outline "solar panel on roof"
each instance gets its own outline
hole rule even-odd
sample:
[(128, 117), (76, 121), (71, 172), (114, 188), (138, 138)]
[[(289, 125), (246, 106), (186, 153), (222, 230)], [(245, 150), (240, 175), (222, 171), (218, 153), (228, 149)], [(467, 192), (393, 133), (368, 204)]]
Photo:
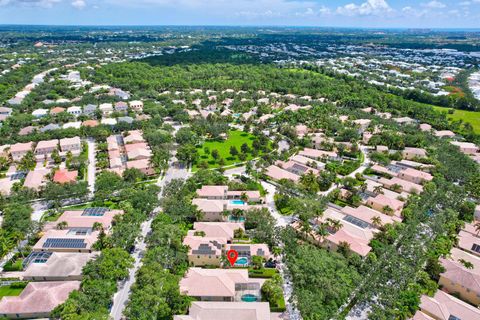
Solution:
[(88, 208), (83, 210), (82, 216), (103, 216), (108, 210), (108, 208), (100, 207), (97, 207), (93, 208)]
[(42, 247), (45, 248), (86, 248), (87, 244), (85, 243), (83, 239), (60, 238), (50, 238), (45, 241), (45, 242)]
[(370, 224), (364, 221), (352, 216), (347, 215), (347, 216), (344, 217), (343, 220), (351, 223), (363, 229), (367, 228)]

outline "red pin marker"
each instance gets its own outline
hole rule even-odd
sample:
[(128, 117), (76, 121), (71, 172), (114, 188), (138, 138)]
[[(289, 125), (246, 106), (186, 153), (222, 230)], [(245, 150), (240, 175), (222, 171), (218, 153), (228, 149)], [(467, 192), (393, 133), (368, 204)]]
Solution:
[(232, 267), (233, 267), (238, 258), (238, 252), (235, 250), (229, 250), (227, 253), (227, 258), (229, 261)]

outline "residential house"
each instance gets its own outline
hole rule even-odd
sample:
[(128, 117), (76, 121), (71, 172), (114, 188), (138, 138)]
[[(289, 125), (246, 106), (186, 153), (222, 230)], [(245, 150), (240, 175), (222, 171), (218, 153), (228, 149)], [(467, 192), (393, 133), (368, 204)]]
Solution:
[(458, 239), (458, 247), (472, 254), (480, 257), (480, 239), (479, 234), (475, 226), (476, 220), (472, 223), (466, 223), (464, 229), (459, 232)]
[(120, 101), (121, 102), (116, 102), (114, 108), (115, 112), (123, 113), (127, 113), (128, 111), (128, 104), (126, 102)]
[(101, 124), (105, 125), (114, 126), (117, 124), (117, 120), (113, 118), (104, 118), (101, 120)]
[(221, 260), (227, 240), (226, 238), (218, 237), (209, 237), (192, 235), (188, 235), (183, 239), (183, 244), (189, 248), (188, 256), (189, 264), (195, 266), (220, 266), (222, 261)]
[(100, 104), (99, 109), (102, 113), (103, 117), (108, 117), (113, 111), (113, 105), (110, 103), (102, 103), (104, 104)]
[(78, 171), (76, 170), (70, 171), (66, 169), (60, 169), (55, 172), (55, 173), (52, 180), (56, 183), (63, 184), (73, 183), (77, 181)]
[(317, 175), (319, 174), (319, 170), (297, 162), (292, 160), (285, 162), (284, 162), (280, 160), (276, 161), (275, 165), (281, 168), (299, 176), (310, 173)]
[(480, 319), (480, 309), (477, 308), (458, 299), (451, 295), (440, 290), (438, 290), (434, 296), (430, 297), (426, 295), (422, 295), (420, 303), (420, 309), (414, 316), (413, 320), (431, 319), (436, 320), (461, 320)]
[[(423, 186), (422, 185), (411, 182), (401, 179), (397, 177), (390, 178), (392, 179), (381, 178), (377, 181), (380, 183), (386, 188), (400, 192), (403, 192), (419, 194), (424, 191), (423, 190)], [(398, 190), (395, 189), (398, 188)]]
[(126, 164), (126, 169), (130, 169), (134, 168), (139, 170), (143, 173), (148, 176), (154, 175), (155, 171), (150, 162), (150, 159), (138, 159), (140, 160), (135, 160), (127, 161)]
[(26, 127), (25, 127), (21, 129), (20, 130), (18, 134), (21, 136), (25, 136), (30, 134), (36, 131), (37, 127), (32, 126), (28, 126)]
[(99, 125), (98, 121), (96, 120), (87, 120), (82, 123), (82, 126), (87, 127), (95, 127)]
[(51, 172), (47, 169), (38, 169), (30, 171), (29, 171), (25, 179), (24, 184), (23, 186), (26, 188), (31, 189), (38, 192), (41, 188), (43, 186), (46, 184), (46, 176)]
[(220, 200), (231, 200), (240, 199), (243, 194), (247, 197), (249, 202), (262, 202), (261, 196), (259, 191), (229, 191), (227, 186), (202, 186), (202, 189), (197, 189), (196, 193), (199, 198), (203, 198), (213, 200), (217, 199)]
[(427, 157), (427, 153), (425, 149), (419, 148), (414, 148), (406, 147), (402, 152), (403, 159), (412, 160), (416, 158), (425, 158)]
[(52, 152), (57, 149), (59, 141), (58, 139), (53, 139), (51, 140), (47, 140), (39, 141), (35, 149), (35, 155), (38, 161), (50, 160)]
[(62, 128), (65, 129), (72, 128), (76, 129), (80, 129), (82, 125), (82, 122), (80, 121), (75, 121), (73, 122), (68, 122), (62, 125)]
[(82, 110), (81, 107), (76, 106), (72, 106), (72, 107), (67, 108), (67, 113), (68, 113), (76, 117), (80, 116), (82, 114)]
[(341, 160), (336, 152), (332, 151), (327, 151), (314, 149), (306, 148), (305, 149), (299, 152), (299, 154), (305, 157), (320, 161), (322, 160), (326, 160), (337, 161)]
[(398, 178), (418, 184), (422, 184), (433, 180), (433, 176), (431, 174), (411, 168), (408, 168), (399, 172), (398, 173)]
[(11, 116), (12, 112), (12, 108), (4, 107), (0, 107), (0, 116), (4, 116), (7, 117)]
[(227, 320), (225, 319), (234, 320), (281, 320), (280, 314), (270, 313), (269, 303), (265, 302), (217, 302), (193, 301), (189, 309), (189, 315), (175, 315), (173, 320)]
[(152, 156), (152, 153), (147, 143), (143, 142), (141, 143), (128, 144), (124, 145), (124, 146), (126, 154), (129, 160), (133, 160), (148, 159)]
[(21, 160), (28, 152), (33, 150), (33, 142), (28, 142), (26, 143), (18, 143), (11, 145), (10, 149), (10, 153), (13, 160), (17, 162)]
[(132, 117), (128, 116), (122, 116), (124, 117), (119, 117), (117, 118), (118, 122), (119, 123), (123, 122), (124, 123), (131, 124), (135, 121), (134, 120)]
[(434, 134), (436, 137), (443, 138), (453, 138), (457, 135), (455, 133), (449, 130), (442, 130), (440, 131), (435, 131)]
[(432, 126), (426, 123), (423, 123), (419, 125), (419, 128), (421, 131), (428, 132), (432, 130)]
[(297, 125), (295, 128), (296, 135), (300, 138), (302, 138), (307, 135), (308, 131), (308, 127), (305, 125), (299, 124), (301, 125)]
[(49, 124), (41, 128), (39, 131), (43, 133), (44, 132), (57, 130), (61, 128), (60, 125), (51, 123), (52, 124)]
[(198, 301), (241, 301), (242, 292), (246, 291), (255, 296), (260, 297), (260, 290), (264, 280), (260, 279), (250, 279), (248, 276), (248, 270), (244, 269), (212, 269), (190, 268), (184, 277), (180, 282), (180, 290), (181, 294), (185, 294), (194, 298)]
[(32, 112), (32, 116), (34, 116), (36, 118), (41, 118), (47, 116), (47, 115), (49, 111), (46, 109), (37, 109)]
[(95, 253), (81, 253), (59, 252), (33, 252), (25, 258), (23, 263), (24, 271), (21, 275), (21, 279), (28, 281), (67, 281), (82, 280), (82, 270), (90, 259), (91, 260), (98, 255)]
[(273, 165), (270, 165), (266, 170), (266, 176), (267, 176), (273, 180), (277, 181), (285, 179), (290, 180), (296, 183), (300, 180), (300, 176), (296, 174), (292, 173), (277, 166)]
[[(107, 208), (90, 208), (82, 210), (65, 211), (55, 223), (47, 224), (45, 228), (46, 230), (44, 234), (37, 243), (33, 246), (32, 251), (37, 252), (68, 252), (91, 253), (93, 250), (93, 245), (98, 240), (99, 230), (93, 228), (96, 223), (99, 223), (107, 234), (110, 232), (114, 216), (124, 212), (120, 210), (111, 210)], [(58, 225), (65, 225), (60, 229)]]
[(399, 124), (402, 125), (409, 125), (414, 124), (418, 121), (409, 117), (402, 117), (400, 118), (394, 118), (393, 120)]
[(51, 312), (59, 305), (65, 302), (69, 296), (71, 292), (80, 288), (80, 281), (50, 281), (48, 282), (30, 282), (21, 293), (19, 296), (9, 296), (3, 297), (0, 301), (0, 316), (10, 318), (50, 318)]
[(478, 151), (479, 153), (479, 149), (474, 143), (464, 142), (452, 141), (451, 143), (456, 146), (458, 146), (461, 152), (468, 155), (472, 155), (477, 153)]
[(225, 238), (228, 243), (232, 241), (235, 235), (235, 231), (240, 229), (245, 231), (244, 224), (240, 222), (195, 222), (192, 230), (188, 231), (188, 235), (193, 236), (199, 232), (205, 235), (205, 237), (216, 238)]
[[(459, 249), (453, 248), (450, 253), (450, 257), (446, 258), (441, 258), (440, 261), (445, 270), (445, 271), (440, 274), (439, 284), (444, 291), (451, 293), (465, 301), (475, 305), (480, 305), (480, 258)], [(471, 265), (466, 267), (465, 263), (469, 263)]]
[(83, 110), (83, 114), (87, 116), (91, 116), (95, 115), (95, 113), (97, 109), (97, 105), (91, 104), (87, 104), (89, 105), (84, 106)]
[[(404, 206), (404, 202), (400, 201), (401, 200), (393, 199), (388, 197), (383, 194), (379, 194), (374, 197), (369, 197), (366, 202), (366, 204), (377, 211), (382, 212), (386, 214), (390, 213), (399, 217)], [(386, 210), (391, 210), (390, 212)]]
[(74, 137), (72, 138), (66, 138), (60, 139), (60, 147), (62, 152), (66, 154), (66, 153), (71, 152), (74, 156), (78, 156), (81, 152), (82, 146), (80, 137)]
[(138, 113), (144, 112), (143, 111), (143, 109), (144, 105), (142, 101), (136, 100), (134, 101), (130, 101), (129, 104), (131, 109)]
[(246, 266), (250, 264), (253, 256), (257, 256), (262, 257), (265, 261), (270, 259), (272, 256), (270, 252), (269, 248), (267, 244), (245, 244), (237, 243), (235, 244), (226, 244), (225, 251), (233, 250), (237, 251), (239, 258), (244, 258), (245, 263), (237, 263), (237, 265), (242, 266)]

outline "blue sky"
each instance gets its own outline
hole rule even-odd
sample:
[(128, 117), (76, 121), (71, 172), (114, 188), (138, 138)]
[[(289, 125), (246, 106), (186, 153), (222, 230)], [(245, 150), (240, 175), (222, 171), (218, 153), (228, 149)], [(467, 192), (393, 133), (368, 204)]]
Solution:
[(276, 25), (354, 27), (461, 28), (480, 28), (480, 0), (427, 0), (421, 1), (399, 0), (232, 0), (0, 0), (0, 24), (47, 24), (80, 25)]

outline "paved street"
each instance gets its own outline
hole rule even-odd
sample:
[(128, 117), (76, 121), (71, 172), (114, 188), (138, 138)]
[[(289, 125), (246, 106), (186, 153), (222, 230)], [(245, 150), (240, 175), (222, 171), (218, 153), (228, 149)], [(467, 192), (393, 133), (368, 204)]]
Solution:
[(87, 177), (89, 193), (90, 198), (92, 198), (94, 194), (95, 188), (96, 166), (96, 146), (95, 141), (92, 137), (87, 139), (88, 149), (88, 170)]
[[(283, 280), (283, 287), (284, 295), (286, 306), (286, 315), (285, 319), (292, 320), (301, 320), (302, 318), (300, 312), (292, 302), (293, 292), (292, 282), (286, 265), (283, 261), (283, 256), (279, 256), (277, 259), (280, 274)], [(274, 195), (276, 191), (276, 187), (268, 182), (262, 181), (261, 183), (263, 187), (267, 192), (266, 199), (266, 204), (269, 210), (271, 215), (275, 218), (277, 227), (285, 227), (290, 224), (293, 220), (293, 216), (284, 216), (280, 214), (277, 210), (275, 206), (274, 199)], [(279, 247), (283, 247), (282, 242)]]
[[(129, 298), (132, 286), (135, 282), (136, 273), (142, 264), (141, 260), (147, 248), (146, 247), (145, 239), (151, 228), (153, 217), (142, 224), (141, 231), (141, 236), (137, 241), (136, 248), (132, 256), (135, 260), (133, 268), (129, 270), (129, 275), (128, 279), (119, 285), (119, 291), (114, 295), (113, 304), (110, 315), (115, 320), (122, 319), (122, 315)], [(178, 166), (174, 165), (175, 157), (173, 157), (168, 170), (159, 180), (157, 184), (158, 186), (163, 187), (169, 182), (174, 179), (186, 179), (188, 176), (188, 170), (184, 168), (179, 168)], [(159, 212), (161, 208), (157, 208), (154, 212)]]

